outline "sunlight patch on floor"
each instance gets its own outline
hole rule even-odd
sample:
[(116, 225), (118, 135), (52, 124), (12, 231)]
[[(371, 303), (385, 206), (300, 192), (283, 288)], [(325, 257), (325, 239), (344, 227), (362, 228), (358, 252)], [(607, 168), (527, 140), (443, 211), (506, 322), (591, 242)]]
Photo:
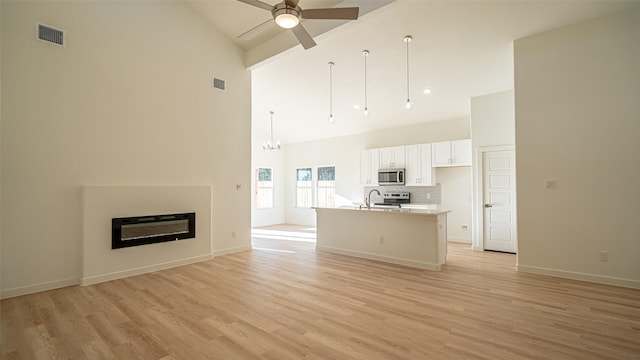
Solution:
[(303, 231), (289, 230), (267, 229), (252, 229), (252, 237), (269, 239), (282, 240), (292, 241), (311, 242), (316, 242), (316, 237), (315, 228), (308, 228)]
[(273, 252), (286, 253), (295, 253), (294, 251), (286, 250), (275, 249), (267, 248), (256, 247), (252, 247), (253, 250), (257, 250)]

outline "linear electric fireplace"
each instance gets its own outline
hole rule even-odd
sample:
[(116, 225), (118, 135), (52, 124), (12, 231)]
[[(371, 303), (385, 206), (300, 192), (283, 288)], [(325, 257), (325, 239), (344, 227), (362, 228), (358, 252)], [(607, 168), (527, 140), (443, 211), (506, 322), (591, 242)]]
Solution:
[(182, 213), (178, 214), (157, 215), (119, 218), (112, 218), (112, 249), (117, 249), (127, 247), (179, 240), (184, 239), (195, 238), (195, 213)]

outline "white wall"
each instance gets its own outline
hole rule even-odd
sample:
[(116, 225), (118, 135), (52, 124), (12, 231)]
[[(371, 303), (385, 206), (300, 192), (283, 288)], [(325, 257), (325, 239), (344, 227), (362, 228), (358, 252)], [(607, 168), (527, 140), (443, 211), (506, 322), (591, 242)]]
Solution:
[[(515, 42), (515, 99), (519, 254), (518, 270), (594, 281), (640, 287), (640, 231), (637, 224), (640, 217), (640, 148), (640, 66), (640, 7), (623, 13), (521, 39)], [(545, 179), (557, 179), (558, 189), (544, 190)], [(599, 262), (600, 251), (608, 251), (609, 262)]]
[[(4, 148), (2, 142), (2, 111), (1, 113), (2, 105), (2, 71), (0, 71), (0, 252), (3, 250), (1, 245), (3, 242), (2, 237), (2, 233), (1, 229), (3, 228), (2, 223), (3, 223), (2, 208), (1, 204), (2, 202), (3, 181), (2, 170), (2, 149)], [(0, 3), (0, 49), (2, 49), (2, 31), (1, 33), (2, 25), (2, 7)], [(0, 273), (0, 298), (1, 296), (1, 292), (3, 288), (2, 283), (2, 277)], [(2, 67), (2, 56), (0, 50), (0, 70)], [(2, 268), (2, 257), (0, 253), (0, 272)]]
[[(255, 126), (253, 130), (252, 151), (252, 171), (251, 194), (251, 203), (252, 213), (251, 226), (254, 227), (285, 223), (286, 188), (285, 183), (287, 178), (284, 163), (286, 147), (284, 146), (279, 150), (262, 150), (262, 143), (270, 139), (270, 134), (258, 131)], [(272, 172), (274, 183), (274, 207), (270, 209), (255, 209), (255, 201), (256, 169), (260, 167), (263, 168), (272, 168)], [(254, 121), (261, 121), (264, 119), (254, 119)], [(275, 134), (273, 139), (277, 141)]]
[(515, 112), (514, 91), (511, 90), (502, 92), (475, 97), (471, 98), (471, 116), (470, 114), (471, 125), (472, 145), (474, 149), (484, 146), (507, 145), (511, 145), (515, 143)]
[[(364, 149), (413, 144), (425, 143), (470, 138), (469, 119), (464, 118), (445, 121), (429, 122), (411, 126), (325, 140), (287, 145), (285, 154), (286, 174), (295, 174), (295, 169), (301, 167), (313, 167), (325, 165), (336, 165), (336, 194), (345, 202), (363, 202), (363, 187), (360, 183), (360, 151)], [(287, 203), (286, 222), (291, 223), (311, 226), (315, 226), (315, 211), (311, 209), (295, 209), (295, 182), (294, 175), (289, 175), (287, 179)], [(471, 190), (471, 179), (464, 170), (458, 171), (454, 170), (446, 174), (445, 179), (455, 182)], [(470, 218), (470, 204), (467, 197), (446, 199), (442, 199), (456, 211), (468, 213)], [(455, 235), (455, 230), (451, 229)]]
[[(2, 1), (2, 44), (2, 127), (1, 132), (2, 294), (24, 293), (77, 283), (81, 272), (82, 201), (81, 190), (83, 184), (119, 185), (212, 185), (212, 235), (214, 255), (240, 249), (250, 244), (250, 89), (250, 72), (243, 67), (243, 51), (209, 25), (186, 4), (181, 2), (48, 2)], [(67, 31), (68, 43), (65, 49), (36, 40), (35, 28), (38, 21)], [(211, 89), (212, 76), (226, 79), (227, 92)], [(245, 184), (244, 189), (236, 190), (236, 184)]]
[(458, 242), (471, 243), (472, 239), (472, 216), (471, 212), (472, 200), (472, 171), (470, 166), (463, 167), (437, 168), (437, 180), (441, 185), (441, 208), (451, 210), (447, 215), (447, 234), (448, 240)]

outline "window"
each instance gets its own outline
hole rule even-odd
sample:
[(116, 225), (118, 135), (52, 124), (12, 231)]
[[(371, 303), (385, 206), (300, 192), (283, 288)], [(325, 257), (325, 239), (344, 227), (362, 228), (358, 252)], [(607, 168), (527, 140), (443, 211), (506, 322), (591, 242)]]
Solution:
[(335, 201), (335, 169), (334, 165), (329, 167), (318, 167), (317, 170), (318, 177), (317, 186), (317, 207), (334, 207)]
[(300, 168), (296, 170), (296, 207), (308, 208), (312, 207), (313, 202), (312, 193), (312, 168)]
[(256, 168), (256, 187), (255, 205), (257, 209), (266, 208), (274, 208), (273, 201), (273, 185), (272, 168)]

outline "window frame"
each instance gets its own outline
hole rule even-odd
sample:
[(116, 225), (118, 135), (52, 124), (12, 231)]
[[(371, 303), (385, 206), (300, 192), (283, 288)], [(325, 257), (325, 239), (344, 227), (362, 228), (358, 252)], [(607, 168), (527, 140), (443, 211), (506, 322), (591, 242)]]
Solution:
[[(274, 179), (274, 172), (272, 167), (256, 167), (255, 174), (255, 193), (254, 208), (258, 210), (275, 209)], [(264, 183), (261, 187), (260, 174), (261, 169), (269, 170), (271, 178), (271, 181), (263, 181), (263, 182), (272, 184), (269, 186), (264, 186)], [(260, 200), (264, 197), (260, 196), (261, 190), (266, 190), (270, 188), (270, 206), (265, 206), (264, 207)]]
[[(313, 167), (300, 167), (296, 169), (295, 177), (296, 189), (296, 198), (295, 207), (303, 209), (312, 208), (315, 202), (314, 195), (314, 186)], [(310, 179), (308, 180), (299, 180), (299, 170), (308, 170)], [(308, 192), (307, 199), (303, 200), (305, 204), (301, 204), (301, 191)], [(308, 183), (308, 186), (301, 186), (301, 182)]]
[[(325, 165), (323, 166), (316, 166), (316, 182), (314, 187), (316, 195), (316, 207), (335, 208), (336, 186), (336, 165)], [(333, 168), (333, 180), (321, 180), (321, 169), (325, 168)], [(329, 182), (330, 184), (328, 187), (324, 182)], [(324, 195), (320, 196), (322, 192)]]

